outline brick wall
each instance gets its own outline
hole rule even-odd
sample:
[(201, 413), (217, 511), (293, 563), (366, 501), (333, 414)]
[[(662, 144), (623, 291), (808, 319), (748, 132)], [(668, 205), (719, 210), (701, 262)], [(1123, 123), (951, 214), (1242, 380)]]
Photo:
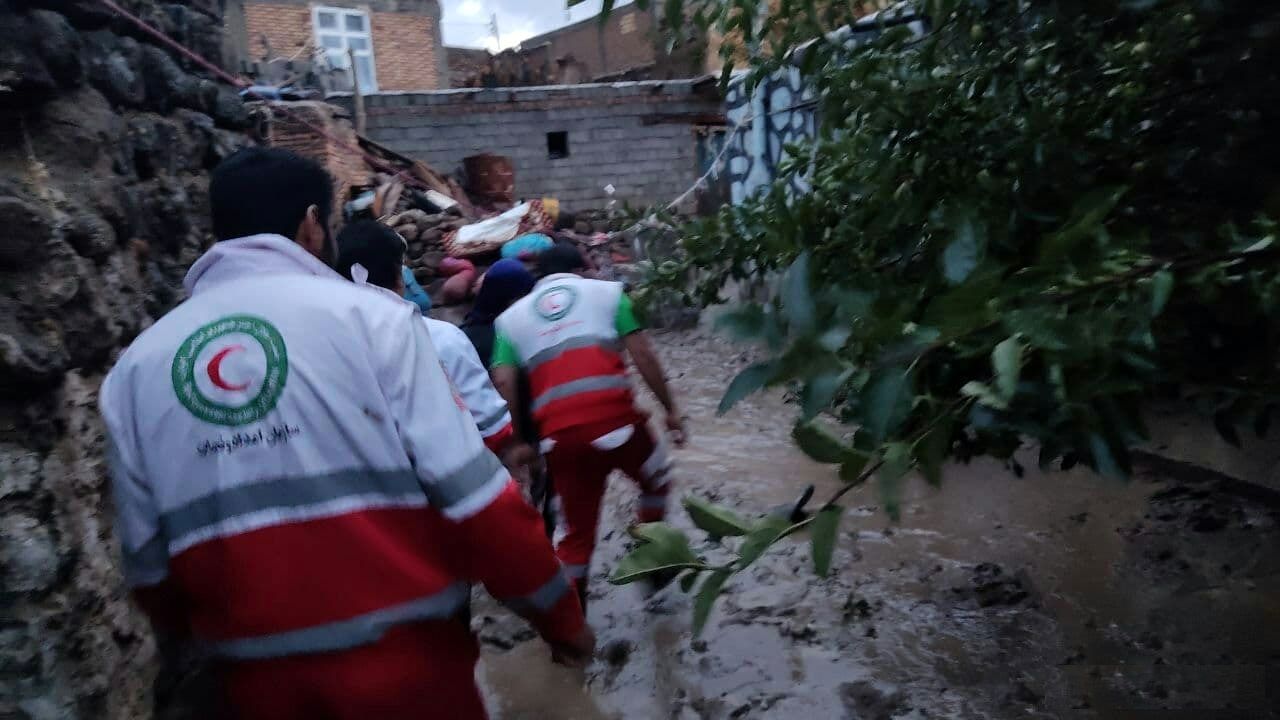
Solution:
[[(343, 205), (349, 200), (352, 187), (366, 184), (369, 177), (369, 170), (360, 156), (350, 150), (358, 146), (357, 136), (348, 115), (333, 105), (319, 101), (287, 102), (288, 113), (278, 106), (271, 106), (271, 112), (265, 113), (264, 138), (268, 145), (287, 149), (315, 160), (324, 166), (334, 179), (334, 203), (330, 220), (333, 227), (338, 227), (342, 218)], [(326, 130), (327, 136), (317, 134), (313, 128)]]
[[(437, 16), (426, 11), (436, 7), (433, 3), (424, 10), (404, 8), (346, 0), (325, 0), (324, 5), (369, 10), (376, 75), (380, 91), (410, 91), (431, 90), (447, 86), (447, 79), (443, 78), (444, 59)], [(244, 21), (248, 59), (253, 62), (268, 59), (263, 37), (268, 41), (274, 56), (310, 58), (314, 47), (311, 9), (309, 5), (291, 1), (251, 2), (244, 5)]]
[(547, 43), (552, 60), (570, 55), (586, 67), (588, 78), (616, 73), (655, 62), (657, 58), (657, 45), (652, 13), (632, 5), (615, 9), (606, 21), (603, 30), (603, 58), (601, 51), (601, 30), (598, 19), (593, 17), (530, 39), (521, 43), (522, 48), (533, 48)]
[(438, 74), (438, 54), (443, 50), (433, 43), (436, 32), (433, 18), (420, 15), (373, 12), (371, 16), (371, 23), (377, 79), (380, 91), (406, 91), (427, 90), (445, 87)]
[(446, 54), (450, 77), (449, 87), (467, 87), (469, 82), (475, 81), (489, 70), (491, 55), (487, 50), (480, 48), (444, 47)]
[[(269, 59), (264, 37), (271, 50), (274, 56), (292, 57), (297, 52), (313, 45), (313, 38), (310, 10), (307, 6), (247, 3), (244, 7), (244, 21), (247, 38), (246, 46), (249, 60)], [(310, 57), (304, 53), (301, 58)]]
[[(486, 151), (509, 156), (515, 164), (517, 195), (526, 197), (555, 196), (571, 209), (601, 207), (608, 198), (602, 187), (609, 183), (616, 187), (618, 200), (640, 205), (669, 201), (689, 187), (698, 177), (695, 140), (689, 115), (721, 113), (720, 99), (705, 92), (706, 83), (683, 80), (487, 90), (457, 90), (410, 94), (382, 94), (366, 97), (367, 131), (370, 138), (404, 154), (424, 160), (442, 172), (454, 171), (464, 157)], [(548, 154), (547, 133), (568, 132), (569, 157), (552, 160)]]

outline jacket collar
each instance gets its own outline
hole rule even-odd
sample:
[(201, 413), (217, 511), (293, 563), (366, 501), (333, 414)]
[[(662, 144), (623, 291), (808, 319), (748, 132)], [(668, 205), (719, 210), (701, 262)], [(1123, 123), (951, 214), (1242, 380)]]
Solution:
[(280, 235), (260, 234), (218, 242), (196, 261), (185, 276), (184, 286), (188, 294), (193, 296), (198, 293), (227, 282), (255, 275), (298, 274), (343, 279), (339, 274), (291, 240)]
[(574, 273), (555, 273), (542, 278), (534, 285), (537, 287), (550, 282), (567, 279), (582, 279), (582, 277)]

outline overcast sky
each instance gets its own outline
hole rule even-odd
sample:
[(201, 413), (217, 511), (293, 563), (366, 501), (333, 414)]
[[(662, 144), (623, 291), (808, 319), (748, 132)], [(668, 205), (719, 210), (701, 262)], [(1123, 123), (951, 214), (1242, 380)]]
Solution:
[(588, 0), (566, 12), (564, 0), (443, 0), (443, 35), (446, 46), (486, 47), (493, 51), (498, 49), (489, 26), (491, 14), (496, 12), (502, 47), (512, 47), (526, 39), (573, 22), (591, 17), (599, 11), (601, 0)]

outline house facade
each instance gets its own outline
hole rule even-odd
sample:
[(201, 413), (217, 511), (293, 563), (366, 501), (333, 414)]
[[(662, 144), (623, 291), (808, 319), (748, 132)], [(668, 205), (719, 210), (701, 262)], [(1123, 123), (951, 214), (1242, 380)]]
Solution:
[(642, 9), (635, 3), (613, 9), (603, 21), (597, 16), (573, 23), (522, 41), (518, 47), (489, 56), (482, 50), (449, 47), (452, 87), (515, 87), (539, 85), (567, 85), (597, 82), (687, 79), (719, 71), (718, 57), (706, 55), (709, 38), (702, 35), (692, 22), (684, 28), (682, 42), (669, 53), (659, 18), (659, 2)]
[(354, 59), (354, 74), (363, 93), (421, 91), (449, 87), (449, 74), (441, 36), (441, 9), (438, 0), (237, 0), (243, 11), (227, 15), (242, 27), (227, 27), (228, 34), (244, 38), (237, 49), (239, 65), (299, 64), (309, 66), (326, 79), (326, 90), (350, 90)]
[(569, 57), (584, 66), (584, 77), (578, 82), (589, 82), (598, 77), (616, 74), (652, 65), (658, 58), (658, 46), (656, 12), (655, 7), (643, 9), (634, 4), (614, 8), (602, 24), (597, 16), (567, 25), (523, 41), (520, 46), (523, 51), (546, 46), (548, 56), (554, 59)]

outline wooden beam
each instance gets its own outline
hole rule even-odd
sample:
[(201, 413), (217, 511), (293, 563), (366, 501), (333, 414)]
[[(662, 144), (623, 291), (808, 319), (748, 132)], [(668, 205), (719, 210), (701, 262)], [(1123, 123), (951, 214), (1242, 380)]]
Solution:
[(352, 49), (347, 50), (352, 83), (354, 116), (356, 133), (362, 136), (366, 134), (366, 116), (364, 99), (360, 85), (356, 65), (356, 58)]

